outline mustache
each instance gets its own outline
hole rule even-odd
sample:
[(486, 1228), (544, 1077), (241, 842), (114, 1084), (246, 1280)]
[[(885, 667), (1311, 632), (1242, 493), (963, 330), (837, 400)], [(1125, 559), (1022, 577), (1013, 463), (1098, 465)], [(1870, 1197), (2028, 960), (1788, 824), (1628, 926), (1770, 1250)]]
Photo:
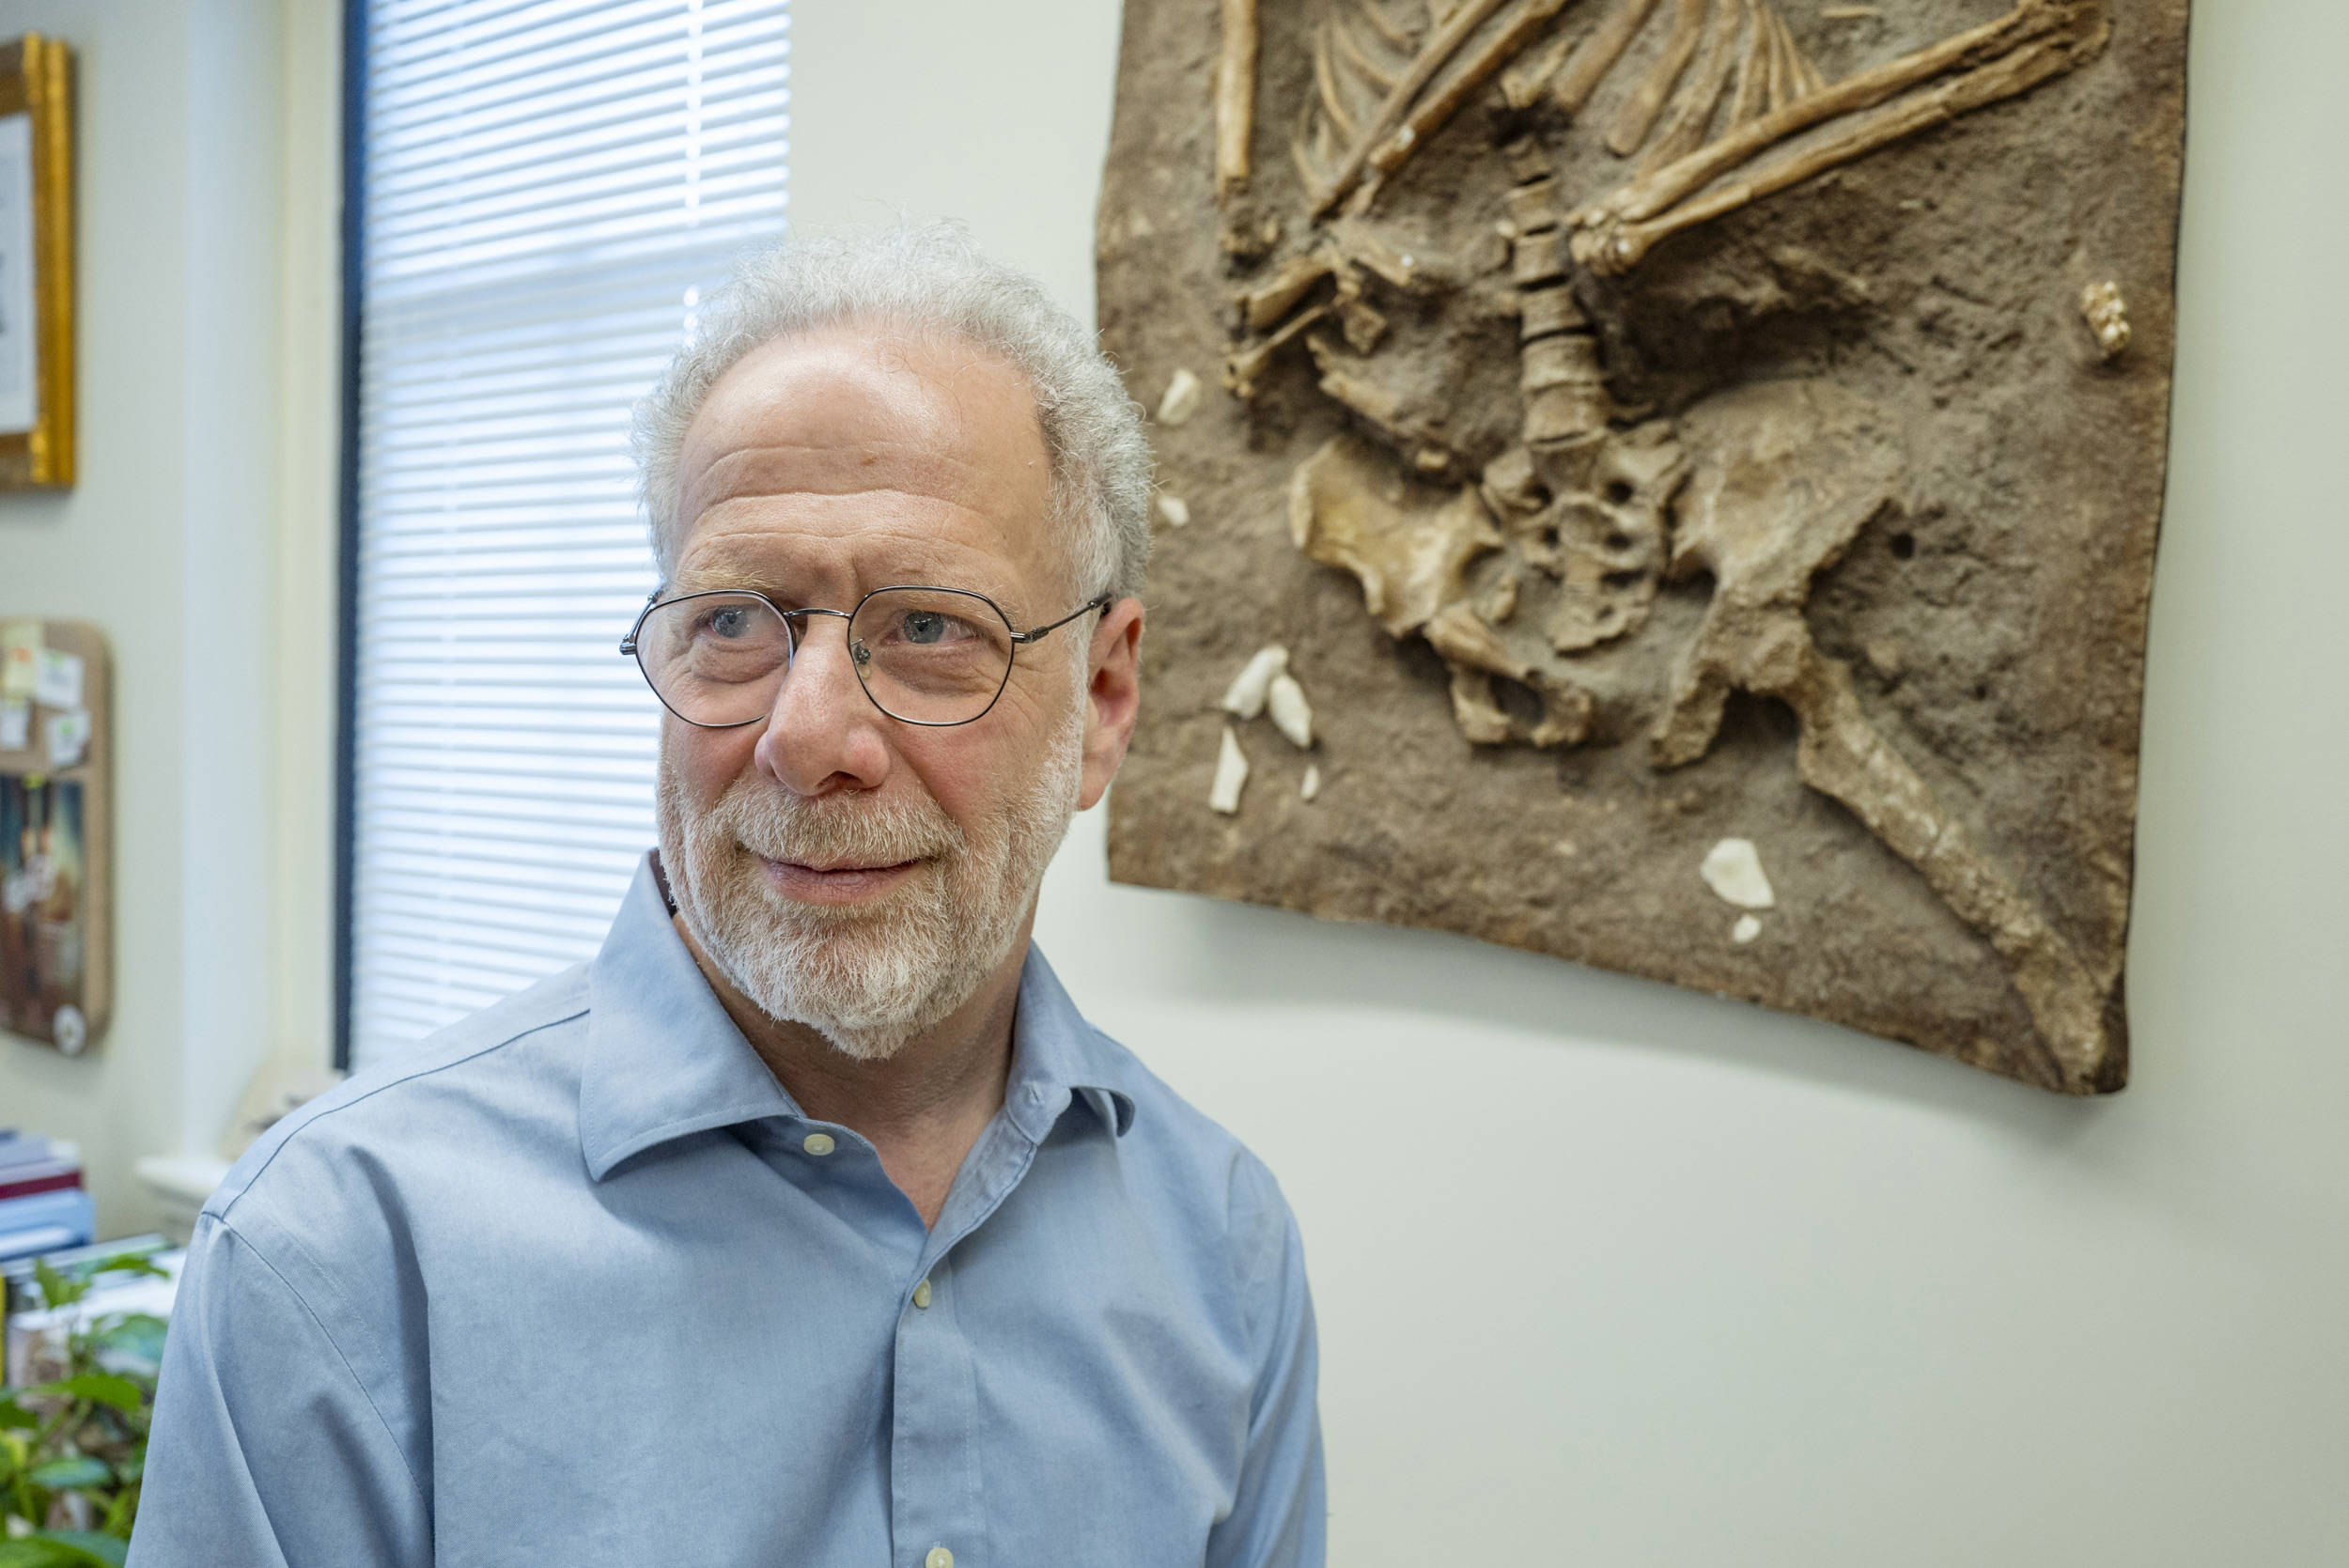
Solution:
[(829, 863), (883, 865), (961, 856), (969, 848), (964, 831), (935, 801), (923, 795), (885, 800), (844, 794), (813, 800), (777, 791), (749, 787), (747, 779), (729, 788), (708, 814), (709, 822), (748, 850), (766, 859), (802, 864)]

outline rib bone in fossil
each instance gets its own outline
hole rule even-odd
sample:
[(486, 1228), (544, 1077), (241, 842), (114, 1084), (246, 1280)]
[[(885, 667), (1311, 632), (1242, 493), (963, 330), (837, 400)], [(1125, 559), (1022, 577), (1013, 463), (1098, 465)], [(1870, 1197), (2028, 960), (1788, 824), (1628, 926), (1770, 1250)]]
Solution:
[(1216, 82), (1217, 187), (1220, 198), (1227, 199), (1247, 189), (1251, 176), (1251, 158), (1258, 37), (1255, 0), (1223, 0), (1221, 10), (1222, 30)]
[[(1676, 231), (1712, 220), (1941, 122), (2015, 96), (2077, 67), (2101, 50), (2108, 32), (2101, 0), (2024, 0), (2005, 17), (1869, 71), (1797, 98), (1778, 110), (1641, 178), (1572, 216), (1575, 257), (1595, 271), (1619, 273), (1637, 264), (1657, 241)], [(1755, 167), (1756, 161), (1814, 127), (1829, 126), (1824, 138), (1795, 146)]]

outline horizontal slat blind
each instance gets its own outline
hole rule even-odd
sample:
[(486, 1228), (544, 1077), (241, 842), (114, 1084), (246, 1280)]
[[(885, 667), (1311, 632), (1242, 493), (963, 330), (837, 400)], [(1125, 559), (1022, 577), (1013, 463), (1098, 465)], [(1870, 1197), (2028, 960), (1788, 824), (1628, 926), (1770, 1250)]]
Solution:
[(784, 0), (371, 0), (366, 120), (350, 1039), (354, 1067), (399, 1051), (434, 1030), (593, 953), (651, 832), (656, 704), (615, 644), (654, 582), (626, 446), (629, 412), (691, 327), (694, 305), (743, 249), (783, 227), (787, 123), (787, 36)]

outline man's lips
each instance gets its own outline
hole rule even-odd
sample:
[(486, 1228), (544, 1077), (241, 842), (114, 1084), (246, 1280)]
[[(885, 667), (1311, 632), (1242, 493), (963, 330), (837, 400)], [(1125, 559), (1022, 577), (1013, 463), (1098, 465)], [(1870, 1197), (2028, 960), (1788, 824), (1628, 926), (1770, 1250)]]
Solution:
[(761, 857), (762, 865), (770, 886), (787, 898), (812, 904), (849, 904), (878, 895), (893, 889), (922, 862), (907, 862), (892, 865), (817, 867)]

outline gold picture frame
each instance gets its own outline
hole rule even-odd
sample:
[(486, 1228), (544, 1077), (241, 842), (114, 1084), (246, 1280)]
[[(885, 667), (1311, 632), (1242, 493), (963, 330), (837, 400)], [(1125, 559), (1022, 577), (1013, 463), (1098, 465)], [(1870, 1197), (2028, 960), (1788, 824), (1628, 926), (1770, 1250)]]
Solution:
[(76, 461), (74, 358), (74, 165), (71, 50), (55, 39), (29, 33), (0, 46), (0, 490), (65, 489), (74, 484)]

